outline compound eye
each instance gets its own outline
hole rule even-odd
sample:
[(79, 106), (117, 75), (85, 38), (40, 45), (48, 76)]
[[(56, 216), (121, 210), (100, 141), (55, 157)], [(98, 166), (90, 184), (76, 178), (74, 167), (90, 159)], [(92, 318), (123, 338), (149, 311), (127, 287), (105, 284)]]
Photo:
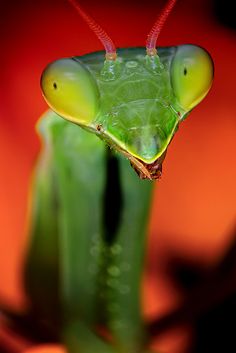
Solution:
[(213, 62), (207, 51), (200, 47), (192, 45), (184, 45), (178, 47), (171, 65), (171, 83), (177, 100), (184, 110), (189, 111), (199, 103), (207, 94), (212, 84), (214, 72)]
[(44, 97), (50, 107), (57, 113), (66, 119), (82, 125), (89, 125), (96, 115), (99, 107), (99, 91), (95, 80), (91, 74), (82, 63), (74, 59), (69, 58), (58, 60), (48, 65), (44, 71), (41, 78), (41, 86)]

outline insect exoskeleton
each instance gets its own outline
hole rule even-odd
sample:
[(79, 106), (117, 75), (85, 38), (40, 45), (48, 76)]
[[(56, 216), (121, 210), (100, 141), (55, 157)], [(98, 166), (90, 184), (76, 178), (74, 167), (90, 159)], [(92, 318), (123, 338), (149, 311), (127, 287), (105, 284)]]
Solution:
[(135, 168), (140, 171), (139, 175), (152, 179), (160, 175), (161, 165), (168, 146), (178, 128), (179, 124), (188, 114), (206, 95), (212, 85), (213, 75), (213, 62), (207, 51), (198, 46), (190, 44), (163, 48), (156, 48), (156, 42), (165, 21), (177, 0), (169, 0), (151, 30), (147, 38), (146, 47), (116, 49), (113, 42), (104, 30), (73, 0), (69, 0), (94, 31), (105, 47), (105, 53), (101, 51), (82, 56), (58, 60), (48, 66), (43, 73), (41, 81), (43, 94), (49, 105), (56, 113), (96, 134), (110, 145), (128, 157)]
[(41, 78), (41, 85), (43, 94), (50, 107), (57, 113), (63, 117), (73, 122), (83, 125), (88, 125), (94, 118), (98, 110), (99, 104), (99, 92), (96, 81), (85, 66), (72, 58), (64, 58), (56, 61), (48, 65), (44, 71)]
[(171, 70), (171, 82), (176, 97), (180, 105), (187, 111), (188, 111), (195, 107), (207, 94), (213, 82), (214, 68), (212, 58), (206, 50), (198, 46), (192, 45), (182, 45), (177, 48), (176, 53), (172, 61)]

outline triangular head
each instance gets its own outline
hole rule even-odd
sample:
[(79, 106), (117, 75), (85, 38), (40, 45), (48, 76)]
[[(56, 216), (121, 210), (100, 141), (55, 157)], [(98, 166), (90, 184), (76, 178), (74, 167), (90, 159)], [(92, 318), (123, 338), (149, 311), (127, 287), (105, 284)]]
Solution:
[(155, 179), (160, 177), (162, 164), (167, 148), (175, 133), (179, 124), (188, 114), (207, 94), (212, 84), (213, 78), (213, 62), (208, 52), (199, 46), (187, 45), (159, 48), (150, 48), (150, 35), (146, 47), (120, 49), (114, 53), (106, 53), (106, 57), (104, 62), (104, 52), (97, 52), (78, 57), (67, 58), (58, 60), (47, 66), (42, 75), (41, 83), (43, 94), (50, 107), (61, 116), (98, 135), (111, 147), (124, 154), (129, 160), (141, 178)]

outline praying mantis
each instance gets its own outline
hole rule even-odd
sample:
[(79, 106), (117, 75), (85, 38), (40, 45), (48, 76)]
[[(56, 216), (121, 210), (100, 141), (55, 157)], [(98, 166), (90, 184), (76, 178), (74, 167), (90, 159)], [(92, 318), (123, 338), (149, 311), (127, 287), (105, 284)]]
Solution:
[(213, 80), (213, 62), (207, 51), (200, 47), (191, 44), (171, 47), (156, 48), (156, 42), (162, 28), (176, 1), (169, 0), (151, 30), (147, 38), (146, 47), (125, 48), (117, 50), (110, 37), (74, 0), (69, 0), (104, 45), (105, 51), (97, 52), (78, 57), (60, 59), (48, 65), (42, 74), (41, 85), (43, 95), (51, 109), (39, 121), (38, 130), (42, 140), (42, 150), (35, 169), (31, 195), (31, 238), (25, 270), (25, 287), (31, 302), (31, 309), (39, 320), (45, 324), (50, 331), (57, 334), (70, 352), (94, 353), (127, 353), (148, 352), (149, 338), (140, 308), (140, 287), (145, 249), (145, 237), (151, 200), (153, 181), (161, 177), (162, 165), (168, 147), (180, 124), (197, 104), (207, 95)]

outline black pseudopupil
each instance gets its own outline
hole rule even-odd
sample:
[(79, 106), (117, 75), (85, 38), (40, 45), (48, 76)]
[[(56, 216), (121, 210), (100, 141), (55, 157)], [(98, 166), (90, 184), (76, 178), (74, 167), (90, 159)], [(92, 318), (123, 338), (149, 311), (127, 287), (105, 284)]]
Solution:
[(188, 74), (187, 73), (187, 68), (185, 66), (184, 71), (184, 75)]
[(53, 88), (56, 89), (57, 89), (57, 85), (55, 81), (53, 84)]

